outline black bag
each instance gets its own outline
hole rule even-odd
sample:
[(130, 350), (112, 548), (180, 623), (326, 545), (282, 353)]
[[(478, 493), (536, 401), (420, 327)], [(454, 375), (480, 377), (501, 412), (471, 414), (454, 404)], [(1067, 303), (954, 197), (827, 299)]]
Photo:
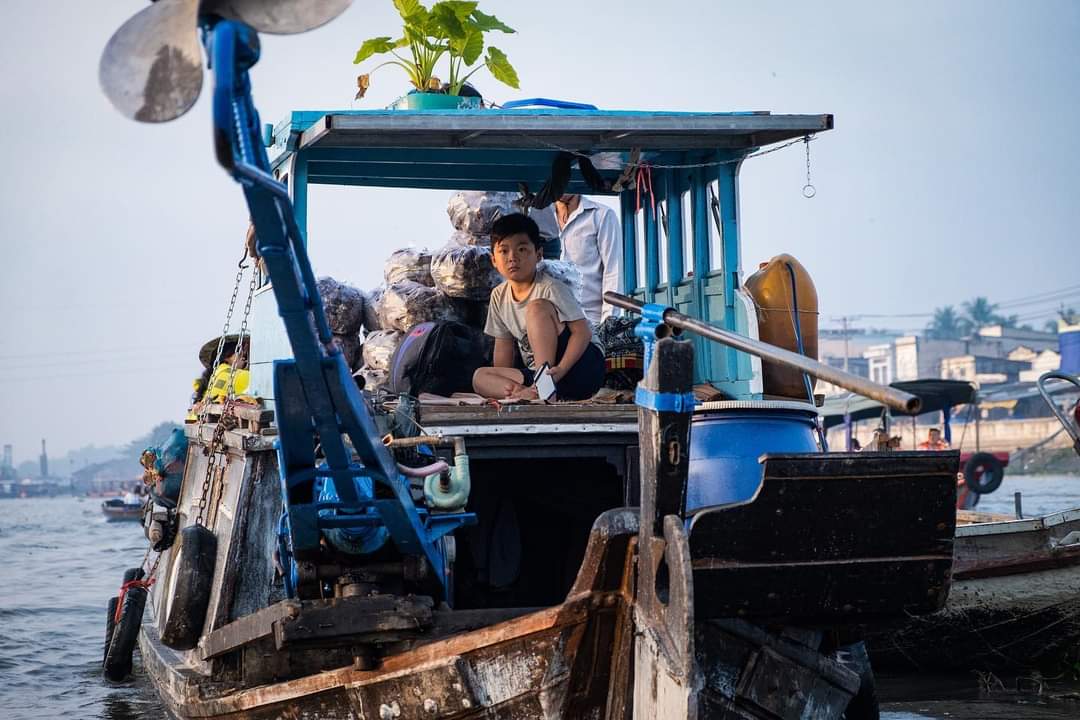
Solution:
[(476, 369), (484, 365), (483, 345), (476, 331), (459, 322), (423, 322), (412, 327), (402, 340), (391, 359), (387, 387), (391, 392), (415, 396), (425, 393), (448, 396), (456, 392), (472, 392), (472, 377)]

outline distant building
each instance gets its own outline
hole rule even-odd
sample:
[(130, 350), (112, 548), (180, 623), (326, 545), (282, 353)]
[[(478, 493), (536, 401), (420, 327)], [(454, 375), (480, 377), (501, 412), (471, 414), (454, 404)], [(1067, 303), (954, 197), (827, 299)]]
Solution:
[(1019, 382), (1034, 382), (1046, 372), (1059, 370), (1061, 363), (1061, 354), (1053, 350), (1047, 350), (1037, 353), (1031, 352), (1031, 357), (1024, 357), (1027, 348), (1019, 348), (1009, 355), (1009, 359), (1024, 361), (1030, 363), (1030, 369), (1022, 370), (1019, 374)]
[(962, 380), (976, 383), (981, 387), (1018, 382), (1020, 372), (1031, 368), (1030, 362), (998, 357), (990, 357), (981, 355), (968, 354), (941, 358), (940, 378)]
[(979, 328), (978, 338), (991, 342), (996, 342), (1001, 350), (1002, 357), (1018, 347), (1023, 346), (1038, 351), (1051, 349), (1057, 351), (1059, 344), (1059, 334), (1014, 327), (1006, 327), (1002, 325), (992, 325)]

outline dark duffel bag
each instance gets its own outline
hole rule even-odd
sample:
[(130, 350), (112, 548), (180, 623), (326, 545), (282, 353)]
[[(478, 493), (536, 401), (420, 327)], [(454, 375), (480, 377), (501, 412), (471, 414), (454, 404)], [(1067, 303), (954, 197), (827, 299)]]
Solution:
[(459, 322), (423, 322), (412, 327), (402, 340), (391, 359), (388, 386), (391, 392), (415, 396), (425, 393), (448, 396), (456, 392), (471, 392), (473, 373), (484, 364), (483, 343), (478, 331)]

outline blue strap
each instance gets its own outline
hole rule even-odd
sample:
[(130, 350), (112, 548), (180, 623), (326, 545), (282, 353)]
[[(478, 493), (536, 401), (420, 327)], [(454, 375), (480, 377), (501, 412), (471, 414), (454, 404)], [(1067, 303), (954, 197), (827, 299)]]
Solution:
[(523, 99), (511, 101), (502, 104), (502, 109), (514, 109), (530, 107), (549, 107), (559, 109), (586, 110), (598, 110), (597, 106), (590, 104), (567, 101), (547, 98), (527, 98)]
[(683, 393), (676, 393), (656, 392), (638, 385), (635, 394), (635, 402), (638, 406), (657, 411), (687, 413), (692, 412), (696, 403), (696, 399), (693, 392)]

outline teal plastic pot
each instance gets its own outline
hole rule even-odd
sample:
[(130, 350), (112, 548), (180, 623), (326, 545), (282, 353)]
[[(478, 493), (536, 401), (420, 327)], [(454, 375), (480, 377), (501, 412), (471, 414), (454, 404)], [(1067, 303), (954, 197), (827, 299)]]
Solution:
[(426, 93), (412, 92), (399, 99), (391, 107), (396, 110), (446, 110), (469, 109), (480, 109), (480, 99), (475, 97), (466, 97), (456, 96), (439, 93)]

